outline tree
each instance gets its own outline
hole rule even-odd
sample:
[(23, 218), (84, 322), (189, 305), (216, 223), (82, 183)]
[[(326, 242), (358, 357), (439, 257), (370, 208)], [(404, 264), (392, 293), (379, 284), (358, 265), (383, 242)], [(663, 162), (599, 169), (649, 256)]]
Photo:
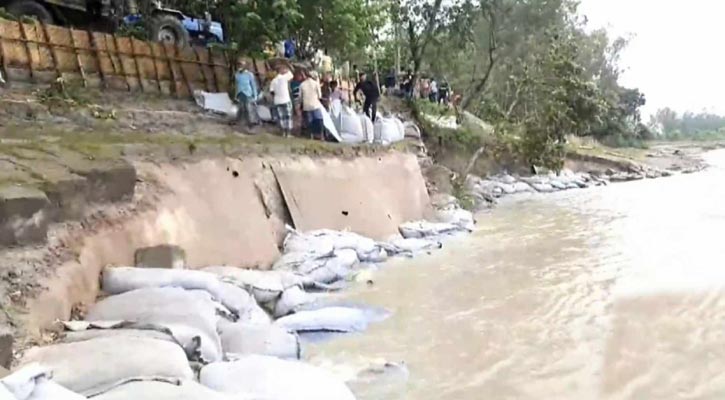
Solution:
[[(400, 23), (405, 27), (407, 45), (412, 65), (413, 80), (412, 84), (414, 85), (419, 76), (424, 56), (428, 47), (441, 26), (445, 25), (447, 14), (443, 7), (443, 0), (398, 0), (395, 6)], [(451, 5), (447, 7), (452, 7), (455, 5)]]
[(374, 42), (376, 32), (385, 24), (383, 2), (366, 0), (298, 0), (302, 17), (298, 22), (294, 31), (294, 35), (298, 42), (298, 47), (300, 54), (303, 58), (311, 57), (315, 50), (320, 49), (344, 59), (357, 52), (368, 47)]

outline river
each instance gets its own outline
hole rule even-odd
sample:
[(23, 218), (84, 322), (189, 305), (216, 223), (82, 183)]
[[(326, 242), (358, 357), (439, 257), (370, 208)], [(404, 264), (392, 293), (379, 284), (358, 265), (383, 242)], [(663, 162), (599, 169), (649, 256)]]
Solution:
[(705, 155), (712, 167), (702, 173), (517, 199), (479, 216), (479, 230), (468, 238), (448, 243), (443, 250), (417, 259), (391, 262), (375, 276), (375, 285), (352, 288), (344, 297), (389, 309), (394, 315), (360, 335), (343, 337), (310, 347), (307, 353), (312, 362), (332, 368), (341, 374), (376, 360), (405, 361), (411, 374), (403, 387), (395, 379), (356, 389), (359, 399), (456, 400), (501, 399), (723, 399), (725, 391), (725, 150)]

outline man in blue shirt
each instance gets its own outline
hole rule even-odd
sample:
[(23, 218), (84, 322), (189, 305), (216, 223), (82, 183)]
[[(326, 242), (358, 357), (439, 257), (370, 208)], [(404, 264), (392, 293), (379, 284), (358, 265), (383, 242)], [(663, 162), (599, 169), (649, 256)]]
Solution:
[(254, 74), (248, 69), (248, 65), (246, 61), (240, 61), (238, 64), (238, 69), (235, 74), (236, 92), (236, 97), (239, 103), (238, 113), (238, 117), (240, 124), (244, 119), (250, 127), (259, 124), (257, 112), (257, 101), (259, 94), (257, 83)]

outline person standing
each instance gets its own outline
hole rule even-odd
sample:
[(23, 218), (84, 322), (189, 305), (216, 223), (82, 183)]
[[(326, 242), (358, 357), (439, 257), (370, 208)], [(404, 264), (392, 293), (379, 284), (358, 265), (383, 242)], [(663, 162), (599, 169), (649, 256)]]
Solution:
[(380, 96), (380, 91), (377, 85), (372, 81), (368, 79), (367, 74), (363, 72), (360, 75), (359, 81), (353, 92), (354, 99), (358, 102), (358, 93), (362, 92), (365, 98), (364, 103), (363, 110), (366, 115), (371, 118), (372, 121), (375, 122), (377, 113), (377, 106)]
[(278, 119), (279, 125), (283, 132), (283, 137), (289, 137), (293, 129), (293, 112), (292, 101), (290, 93), (290, 82), (294, 76), (287, 66), (283, 65), (278, 68), (278, 75), (271, 81), (270, 90), (273, 96), (273, 103), (276, 110), (276, 115)]
[(301, 84), (300, 88), (303, 110), (312, 138), (318, 137), (324, 141), (323, 128), (323, 119), (321, 97), (321, 88), (317, 79), (319, 75), (314, 71), (310, 71), (307, 75), (305, 81)]
[(447, 80), (445, 78), (442, 82), (439, 92), (439, 95), (438, 102), (444, 105), (448, 106), (449, 102), (450, 91), (450, 87)]
[(237, 72), (235, 73), (236, 95), (239, 104), (238, 113), (238, 118), (240, 124), (244, 119), (250, 127), (259, 124), (257, 113), (257, 101), (259, 93), (255, 76), (248, 68), (248, 63), (245, 61), (239, 61)]
[(434, 103), (438, 103), (438, 86), (437, 82), (434, 77), (433, 79), (432, 77), (430, 84), (430, 91), (429, 100)]

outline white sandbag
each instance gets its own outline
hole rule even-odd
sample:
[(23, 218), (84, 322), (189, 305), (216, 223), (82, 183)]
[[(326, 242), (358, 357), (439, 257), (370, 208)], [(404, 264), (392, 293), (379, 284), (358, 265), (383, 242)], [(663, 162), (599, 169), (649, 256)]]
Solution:
[(257, 114), (257, 115), (261, 121), (268, 122), (272, 122), (273, 120), (271, 109), (268, 105), (258, 104), (256, 108)]
[(121, 337), (110, 337), (72, 343), (64, 343), (32, 348), (27, 351), (21, 361), (22, 365), (38, 363), (51, 370), (55, 382), (72, 391), (90, 397), (107, 391), (130, 381), (139, 380), (183, 380), (193, 379), (193, 374), (183, 350), (177, 345), (169, 342), (145, 338)]
[(0, 380), (0, 400), (82, 400), (87, 398), (73, 392), (52, 381), (52, 371), (48, 368), (34, 363), (26, 366), (16, 371)]
[(387, 145), (404, 139), (404, 129), (401, 122), (395, 118), (389, 118), (381, 117), (374, 123), (375, 135), (375, 143)]
[(148, 382), (133, 382), (127, 383), (113, 390), (93, 398), (95, 400), (233, 400), (231, 397), (208, 388), (193, 381), (184, 381), (177, 384), (147, 381)]
[(368, 116), (363, 113), (358, 113), (358, 118), (360, 119), (363, 130), (365, 141), (367, 143), (373, 143), (375, 136), (375, 130), (374, 125), (372, 121)]
[(414, 221), (404, 223), (399, 226), (399, 233), (405, 238), (419, 238), (436, 237), (457, 232), (462, 229), (459, 225), (451, 223), (441, 222)]
[(339, 114), (339, 124), (338, 129), (344, 143), (361, 143), (365, 141), (365, 131), (359, 118), (351, 108), (347, 107), (343, 107)]
[(179, 344), (173, 336), (170, 330), (161, 326), (123, 321), (67, 321), (62, 323), (66, 329), (61, 340), (64, 343), (70, 343), (94, 339), (99, 337), (128, 336), (161, 340)]
[(222, 322), (219, 326), (220, 334), (224, 351), (227, 355), (232, 354), (239, 356), (241, 355), (258, 354), (290, 359), (299, 359), (301, 355), (301, 349), (298, 336), (296, 334), (276, 325), (260, 325), (244, 323), (236, 323)]
[(194, 291), (177, 288), (146, 288), (111, 296), (100, 301), (91, 307), (86, 316), (86, 320), (122, 320), (162, 326), (170, 330), (175, 338), (181, 345), (190, 357), (200, 356), (204, 361), (211, 362), (221, 360), (222, 356), (221, 342), (216, 329), (219, 318), (218, 314), (225, 312), (221, 305), (213, 301), (211, 295), (204, 291)]
[(229, 282), (244, 288), (247, 292), (251, 293), (258, 303), (266, 303), (279, 298), (284, 290), (290, 287), (298, 285), (302, 285), (303, 278), (291, 272), (283, 271), (265, 271), (245, 269), (233, 267), (215, 266), (203, 268), (203, 271), (212, 273)]
[(212, 93), (199, 90), (194, 90), (193, 95), (195, 100), (198, 105), (205, 110), (225, 115), (232, 116), (236, 115), (237, 108), (232, 102), (227, 92)]
[(276, 320), (273, 324), (287, 330), (297, 332), (361, 332), (367, 329), (369, 321), (369, 314), (362, 309), (346, 307), (326, 307), (317, 310), (301, 311), (291, 315)]
[(551, 184), (547, 183), (531, 183), (531, 185), (537, 192), (544, 193), (550, 193), (556, 191), (556, 190)]
[(220, 392), (228, 394), (234, 399), (293, 400), (355, 400), (354, 396), (347, 386), (327, 371), (301, 362), (284, 360), (273, 357), (256, 355), (250, 355), (233, 362), (209, 364), (202, 369), (200, 379), (202, 384)]
[(272, 320), (271, 316), (260, 306), (255, 302), (249, 311), (239, 317), (238, 321), (241, 322), (259, 325), (267, 325), (271, 324)]
[(317, 295), (305, 292), (301, 287), (295, 286), (285, 290), (281, 296), (276, 302), (274, 310), (274, 317), (279, 318), (296, 311), (301, 307), (305, 305), (310, 304), (321, 298)]
[(389, 251), (398, 254), (404, 254), (415, 255), (415, 253), (442, 248), (442, 243), (436, 240), (432, 240), (427, 238), (396, 238), (389, 241), (388, 244), (390, 247)]
[(453, 224), (458, 226), (464, 230), (473, 231), (475, 227), (475, 220), (473, 214), (469, 211), (456, 207), (449, 208), (436, 211), (436, 219), (441, 222)]
[(340, 129), (339, 120), (340, 115), (343, 109), (343, 105), (341, 101), (342, 100), (336, 99), (331, 102), (330, 107), (330, 111), (331, 117), (334, 121), (337, 128)]
[(517, 182), (513, 184), (517, 193), (520, 193), (533, 192), (534, 190), (528, 183), (524, 182)]
[(333, 256), (317, 259), (307, 261), (303, 263), (296, 268), (296, 272), (304, 275), (316, 282), (320, 282), (326, 284), (333, 283), (340, 280), (346, 280), (351, 273), (353, 269), (359, 262), (357, 254), (354, 250), (345, 249), (336, 251)]
[(108, 267), (103, 270), (102, 283), (102, 290), (110, 294), (118, 294), (141, 288), (152, 288), (175, 287), (191, 290), (202, 290), (210, 293), (215, 300), (221, 303), (231, 311), (240, 316), (252, 307), (254, 302), (251, 296), (244, 290), (233, 285), (222, 282), (216, 275), (202, 271), (170, 269), (123, 267)]

